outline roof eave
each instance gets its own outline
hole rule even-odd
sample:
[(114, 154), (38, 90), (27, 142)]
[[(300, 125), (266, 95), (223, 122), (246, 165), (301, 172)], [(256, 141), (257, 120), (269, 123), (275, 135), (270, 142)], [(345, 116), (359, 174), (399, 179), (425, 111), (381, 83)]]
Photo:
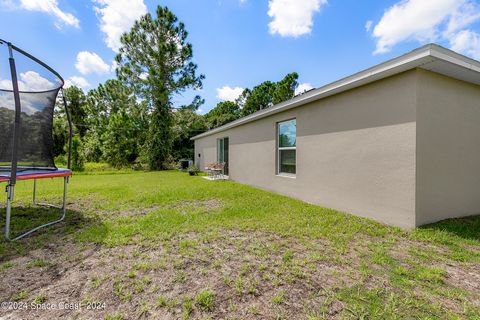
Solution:
[(252, 114), (193, 137), (190, 140), (194, 140), (215, 134), (280, 112), (281, 112), (336, 94), (388, 77), (416, 68), (418, 68), (436, 60), (444, 60), (469, 69), (480, 72), (480, 63), (437, 45), (432, 44), (428, 44), (403, 55), (387, 61), (370, 68), (303, 94), (294, 98), (266, 109), (258, 111)]

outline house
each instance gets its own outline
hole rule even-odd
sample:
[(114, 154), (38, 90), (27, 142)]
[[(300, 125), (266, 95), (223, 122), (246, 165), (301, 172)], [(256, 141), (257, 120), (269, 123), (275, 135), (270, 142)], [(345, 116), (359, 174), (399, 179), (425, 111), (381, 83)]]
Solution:
[(195, 163), (202, 169), (211, 162), (228, 162), (228, 177), (238, 182), (300, 199), (308, 202), (358, 215), (403, 228), (411, 228), (449, 218), (480, 214), (480, 62), (476, 61), (434, 44), (429, 44), (406, 54), (322, 87), (194, 137), (195, 143)]

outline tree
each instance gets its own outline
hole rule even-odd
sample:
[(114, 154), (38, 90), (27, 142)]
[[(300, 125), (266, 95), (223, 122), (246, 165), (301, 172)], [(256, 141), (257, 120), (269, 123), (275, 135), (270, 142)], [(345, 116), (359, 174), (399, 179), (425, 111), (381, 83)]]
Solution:
[(139, 146), (138, 141), (141, 141), (141, 133), (135, 122), (135, 118), (130, 115), (126, 109), (123, 109), (109, 117), (109, 121), (105, 131), (101, 135), (100, 139), (102, 142), (100, 148), (102, 152), (102, 159), (114, 167), (121, 168), (133, 163), (137, 159), (139, 152)]
[(182, 158), (189, 159), (193, 159), (194, 155), (194, 142), (190, 138), (204, 132), (208, 129), (205, 119), (191, 108), (182, 108), (174, 112), (174, 121), (173, 134), (174, 138), (173, 147), (174, 152), (173, 153), (174, 158), (178, 160)]
[(75, 130), (79, 135), (82, 139), (84, 137), (88, 129), (86, 121), (87, 115), (87, 99), (85, 94), (83, 90), (75, 86), (71, 86), (64, 90), (65, 97), (67, 101), (70, 113), (71, 119), (74, 125)]
[[(86, 123), (87, 113), (87, 101), (86, 96), (82, 89), (74, 86), (65, 89), (64, 92), (73, 125), (74, 133), (83, 138), (88, 130), (88, 127)], [(53, 148), (53, 153), (55, 157), (66, 154), (66, 144), (68, 143), (69, 133), (68, 122), (66, 117), (63, 99), (57, 99), (55, 106), (54, 113), (55, 113), (53, 123), (53, 139), (54, 143)]]
[(88, 95), (88, 117), (87, 121), (90, 128), (85, 140), (84, 151), (88, 160), (95, 161), (103, 160), (115, 167), (123, 167), (134, 162), (139, 155), (141, 146), (145, 138), (145, 132), (148, 126), (147, 117), (147, 108), (145, 102), (137, 101), (131, 89), (125, 86), (118, 80), (107, 80), (104, 84), (100, 84), (97, 89), (91, 90)]
[(289, 73), (281, 81), (277, 82), (266, 81), (256, 86), (251, 90), (246, 88), (238, 99), (237, 102), (241, 108), (241, 115), (245, 116), (260, 110), (265, 109), (294, 97), (296, 88), (298, 85), (298, 73)]
[(65, 147), (68, 142), (69, 134), (68, 123), (65, 116), (63, 102), (62, 102), (61, 106), (56, 106), (54, 111), (53, 128), (53, 153), (54, 157), (65, 154)]
[(261, 84), (256, 86), (251, 90), (247, 89), (241, 94), (245, 96), (245, 103), (242, 108), (242, 116), (246, 116), (259, 110), (265, 109), (273, 105), (272, 100), (275, 87), (275, 83), (270, 81), (266, 81)]
[(210, 129), (218, 127), (233, 121), (239, 118), (240, 114), (239, 112), (240, 110), (239, 106), (235, 102), (227, 101), (223, 101), (218, 103), (216, 107), (212, 109), (205, 115), (205, 119)]
[(84, 160), (82, 145), (81, 139), (76, 135), (72, 137), (71, 162), (71, 166), (72, 170), (77, 171), (83, 171), (84, 169)]
[(193, 100), (191, 104), (182, 106), (173, 112), (173, 119), (174, 125), (172, 129), (173, 135), (173, 150), (172, 155), (174, 160), (185, 159), (193, 159), (194, 153), (194, 141), (190, 140), (192, 136), (202, 133), (208, 130), (205, 118), (196, 112), (205, 101), (200, 96), (196, 96)]
[(280, 103), (293, 98), (295, 95), (295, 91), (298, 86), (298, 74), (295, 72), (288, 74), (280, 81), (276, 83), (275, 89), (273, 92), (272, 101), (273, 105)]
[(117, 75), (122, 82), (131, 88), (140, 98), (145, 99), (152, 111), (147, 138), (144, 148), (146, 158), (151, 169), (165, 169), (165, 162), (172, 151), (173, 139), (173, 120), (171, 99), (173, 95), (183, 92), (188, 88), (201, 88), (204, 75), (196, 76), (197, 65), (192, 62), (193, 52), (191, 44), (186, 42), (187, 32), (183, 23), (178, 21), (177, 17), (166, 7), (157, 6), (155, 19), (148, 13), (137, 21), (129, 32), (122, 35), (121, 40), (122, 45), (116, 58), (118, 64)]

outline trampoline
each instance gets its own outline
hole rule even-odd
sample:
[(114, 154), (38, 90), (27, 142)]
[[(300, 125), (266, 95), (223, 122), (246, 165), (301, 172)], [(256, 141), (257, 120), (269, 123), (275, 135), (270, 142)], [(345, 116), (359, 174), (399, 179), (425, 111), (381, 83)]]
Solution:
[[(63, 90), (64, 80), (56, 71), (38, 59), (7, 41), (0, 39), (0, 183), (6, 183), (6, 205), (5, 238), (8, 241), (20, 239), (40, 229), (62, 221), (66, 214), (67, 186), (72, 172), (70, 168), (72, 137), (72, 122)], [(60, 214), (57, 219), (41, 225), (15, 236), (10, 236), (10, 229), (16, 181), (33, 180), (33, 204), (58, 209)], [(56, 105), (64, 108), (68, 126), (67, 168), (62, 169), (55, 167), (53, 149), (54, 144), (53, 135), (53, 123), (54, 109)], [(56, 205), (37, 202), (37, 179), (63, 178), (63, 196), (61, 205)]]

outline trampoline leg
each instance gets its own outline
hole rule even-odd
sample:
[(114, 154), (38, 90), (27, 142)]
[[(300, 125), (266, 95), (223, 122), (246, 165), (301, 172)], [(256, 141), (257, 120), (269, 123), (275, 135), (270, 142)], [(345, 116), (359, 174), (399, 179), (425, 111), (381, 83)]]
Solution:
[(63, 216), (65, 216), (66, 212), (67, 195), (67, 191), (68, 181), (69, 177), (64, 177), (64, 186), (63, 201), (62, 208), (63, 212)]
[[(36, 181), (34, 178), (34, 196), (33, 194), (34, 204), (41, 206), (45, 206), (62, 210), (62, 216), (57, 220), (41, 225), (30, 230), (12, 239), (12, 241), (18, 240), (40, 229), (57, 223), (63, 221), (66, 215), (66, 206), (67, 188), (68, 182), (69, 177), (64, 177), (64, 182), (63, 201), (62, 206), (58, 206), (50, 204), (36, 203)], [(9, 232), (10, 214), (9, 203), (7, 198), (7, 211), (6, 234), (6, 239), (9, 240)], [(13, 188), (11, 194), (11, 198), (13, 201)]]
[(36, 205), (36, 179), (34, 179), (33, 184), (33, 204)]
[(14, 186), (12, 185), (8, 185), (7, 188), (7, 200), (6, 213), (5, 232), (5, 238), (8, 242), (10, 239), (10, 227), (11, 213), (11, 209), (12, 203), (14, 196)]
[(63, 210), (65, 213), (66, 209), (66, 204), (67, 188), (68, 182), (69, 177), (64, 177), (64, 188), (62, 200), (62, 205), (60, 206), (47, 203), (45, 203), (37, 202), (36, 197), (36, 179), (34, 179), (33, 194), (33, 204), (36, 205), (41, 206), (54, 208)]

